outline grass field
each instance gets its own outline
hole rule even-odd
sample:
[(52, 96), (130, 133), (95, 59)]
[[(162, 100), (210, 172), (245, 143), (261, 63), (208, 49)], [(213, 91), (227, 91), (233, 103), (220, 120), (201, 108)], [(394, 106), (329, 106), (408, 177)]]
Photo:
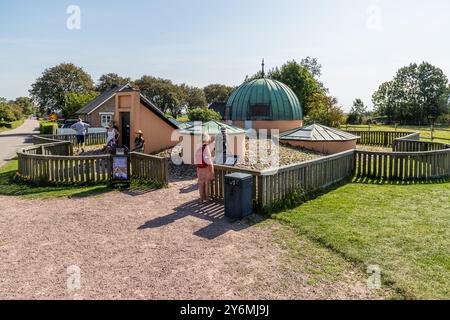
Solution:
[(9, 124), (6, 126), (4, 125), (5, 123), (0, 122), (0, 132), (2, 132), (14, 129), (20, 126), (24, 123), (24, 119), (23, 119), (15, 121), (6, 123)]
[[(29, 199), (45, 199), (63, 197), (85, 197), (97, 195), (116, 190), (111, 187), (107, 184), (91, 185), (61, 185), (35, 186), (25, 183), (16, 181), (14, 178), (16, 174), (18, 164), (17, 160), (12, 160), (2, 167), (0, 167), (0, 195), (13, 196), (20, 196)], [(133, 179), (129, 190), (150, 190), (159, 189), (165, 187), (162, 184), (138, 179)]]
[[(427, 138), (431, 138), (431, 133), (430, 126), (398, 126), (396, 129), (395, 126), (381, 125), (371, 125), (370, 130), (374, 131), (401, 131), (420, 132), (422, 138)], [(433, 141), (440, 142), (445, 142), (450, 143), (450, 126), (436, 126), (434, 132), (433, 136), (435, 137)], [(367, 125), (344, 125), (340, 127), (345, 130), (369, 130)], [(426, 141), (431, 141), (428, 139), (426, 139)]]
[(275, 218), (288, 224), (300, 233), (339, 253), (349, 260), (359, 264), (364, 270), (370, 265), (380, 265), (383, 283), (396, 290), (406, 298), (445, 299), (450, 298), (450, 182), (440, 184), (415, 184), (409, 185), (352, 183), (339, 187), (296, 208), (274, 215)]
[(17, 196), (21, 196), (30, 199), (44, 199), (58, 197), (80, 197), (89, 196), (110, 191), (112, 190), (107, 185), (81, 186), (47, 186), (45, 187), (33, 186), (23, 183), (18, 183), (13, 180), (17, 170), (17, 160), (12, 160), (2, 167), (0, 167), (0, 195)]

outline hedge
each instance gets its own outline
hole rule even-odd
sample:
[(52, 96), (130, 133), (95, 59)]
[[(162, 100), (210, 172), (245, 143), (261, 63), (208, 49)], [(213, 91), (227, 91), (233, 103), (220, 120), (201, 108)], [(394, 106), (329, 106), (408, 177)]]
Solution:
[(39, 128), (40, 134), (56, 134), (57, 127), (58, 127), (57, 123), (51, 122), (40, 122), (40, 126)]

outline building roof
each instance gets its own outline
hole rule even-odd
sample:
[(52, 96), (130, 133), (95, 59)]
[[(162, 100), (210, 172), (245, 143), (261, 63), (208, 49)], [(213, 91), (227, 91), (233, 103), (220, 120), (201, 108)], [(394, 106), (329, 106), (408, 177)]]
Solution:
[[(228, 100), (226, 106), (231, 108), (231, 120), (289, 120), (301, 120), (303, 117), (302, 109), (299, 100), (293, 91), (287, 85), (275, 80), (262, 78), (247, 82), (238, 87), (231, 95)], [(266, 116), (259, 118), (249, 117), (250, 106), (268, 106), (270, 111), (270, 116)]]
[(152, 111), (160, 118), (168, 124), (175, 129), (179, 129), (178, 125), (174, 122), (167, 118), (163, 112), (148, 98), (141, 93), (140, 94), (140, 102), (150, 110)]
[[(100, 95), (91, 101), (76, 112), (77, 115), (90, 114), (93, 112), (99, 107), (112, 98), (118, 93), (120, 92), (133, 90), (136, 91), (130, 84), (126, 84), (128, 85), (114, 87)], [(160, 118), (175, 129), (179, 128), (176, 120), (172, 121), (166, 118), (163, 112), (148, 98), (141, 93), (140, 94), (140, 102), (150, 110), (152, 111)]]
[(313, 124), (308, 126), (301, 128), (294, 129), (283, 133), (280, 135), (280, 139), (285, 140), (292, 140), (315, 141), (346, 141), (358, 139), (359, 137), (355, 135), (348, 133), (338, 129), (332, 128), (318, 124)]
[(205, 132), (211, 135), (216, 135), (221, 133), (221, 128), (225, 126), (227, 134), (245, 134), (246, 131), (241, 128), (236, 126), (230, 125), (217, 121), (210, 121), (203, 123), (199, 122), (195, 122), (189, 127), (183, 128), (185, 129), (180, 130), (180, 133), (189, 134), (196, 134), (196, 133), (200, 134)]
[(80, 115), (85, 114), (90, 114), (94, 111), (99, 107), (112, 98), (117, 93), (122, 91), (126, 89), (131, 89), (131, 85), (127, 83), (127, 85), (120, 86), (116, 86), (101, 94), (92, 100), (77, 111), (76, 114)]

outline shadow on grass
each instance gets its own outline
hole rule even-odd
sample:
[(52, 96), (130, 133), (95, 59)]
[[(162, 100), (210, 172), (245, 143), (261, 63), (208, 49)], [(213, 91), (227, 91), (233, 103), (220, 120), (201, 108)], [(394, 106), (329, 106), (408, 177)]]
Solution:
[(416, 185), (437, 184), (450, 183), (450, 177), (445, 178), (427, 179), (405, 180), (400, 179), (390, 180), (376, 178), (366, 177), (356, 177), (350, 182), (357, 183), (365, 184), (380, 185)]
[(44, 185), (32, 184), (28, 182), (19, 180), (16, 175), (17, 167), (17, 160), (12, 160), (4, 166), (0, 168), (0, 195), (11, 196), (23, 196), (33, 198), (69, 197), (72, 198), (83, 198), (91, 196), (103, 194), (112, 190), (107, 184), (101, 185)]

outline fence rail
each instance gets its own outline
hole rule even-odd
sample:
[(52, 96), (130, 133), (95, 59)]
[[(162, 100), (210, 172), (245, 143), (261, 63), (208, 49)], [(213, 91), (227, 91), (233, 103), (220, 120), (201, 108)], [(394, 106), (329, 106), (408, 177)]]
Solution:
[(388, 180), (412, 180), (441, 178), (450, 176), (450, 144), (420, 141), (420, 133), (390, 132), (372, 133), (362, 137), (363, 141), (368, 144), (375, 144), (393, 147), (394, 152), (380, 152), (357, 150), (351, 150), (342, 153), (272, 170), (254, 171), (225, 166), (215, 166), (215, 180), (211, 182), (209, 190), (211, 197), (220, 200), (224, 199), (224, 183), (225, 175), (235, 172), (247, 173), (253, 176), (253, 201), (259, 207), (269, 207), (288, 196), (290, 192), (297, 190), (312, 191), (326, 187), (351, 176), (366, 177)]
[(450, 176), (450, 149), (443, 150), (422, 152), (396, 152), (386, 153), (356, 150), (356, 166), (355, 175), (358, 177), (366, 177), (380, 179), (391, 180), (400, 179), (404, 180), (427, 179), (441, 178)]
[[(59, 183), (63, 184), (76, 183), (105, 183), (110, 181), (111, 173), (111, 155), (107, 154), (94, 156), (72, 156), (73, 152), (72, 141), (59, 141), (53, 136), (33, 136), (33, 142), (35, 145), (21, 150), (17, 152), (18, 158), (18, 173), (21, 178), (37, 183)], [(168, 184), (168, 177), (167, 160), (163, 158), (137, 153), (131, 153), (131, 168), (133, 177), (137, 177)]]
[(354, 134), (360, 137), (357, 142), (358, 144), (378, 146), (385, 147), (392, 147), (396, 139), (404, 137), (416, 133), (412, 132), (405, 132), (397, 131), (399, 132), (391, 131), (365, 131), (349, 130), (345, 132), (348, 132)]
[[(106, 144), (107, 133), (103, 132), (99, 132), (97, 133), (89, 133), (85, 135), (85, 144), (86, 146), (95, 145), (102, 145)], [(40, 139), (48, 139), (56, 141), (69, 141), (74, 145), (76, 145), (77, 141), (76, 135), (72, 134), (57, 134), (53, 135), (44, 135), (36, 136)]]
[(291, 192), (301, 190), (312, 191), (329, 186), (346, 178), (353, 175), (354, 167), (354, 151), (350, 150), (342, 153), (314, 160), (275, 169), (271, 169), (260, 171), (240, 169), (226, 166), (215, 166), (215, 180), (211, 182), (209, 190), (211, 197), (218, 200), (224, 200), (224, 183), (225, 175), (235, 172), (247, 173), (253, 175), (253, 202), (259, 207), (269, 207), (288, 196)]
[(435, 142), (420, 141), (420, 133), (415, 133), (410, 135), (394, 140), (393, 149), (394, 152), (416, 152), (444, 150), (450, 148), (450, 144)]
[(168, 161), (166, 158), (144, 154), (142, 153), (131, 152), (131, 160), (132, 176), (136, 178), (140, 178), (146, 180), (159, 182), (165, 185), (169, 184)]
[(36, 154), (26, 153), (30, 150), (24, 150), (18, 153), (18, 174), (23, 178), (38, 183), (61, 183), (65, 184), (72, 183), (101, 183), (108, 182), (110, 178), (111, 161), (109, 155), (91, 156), (60, 156), (44, 154)]

